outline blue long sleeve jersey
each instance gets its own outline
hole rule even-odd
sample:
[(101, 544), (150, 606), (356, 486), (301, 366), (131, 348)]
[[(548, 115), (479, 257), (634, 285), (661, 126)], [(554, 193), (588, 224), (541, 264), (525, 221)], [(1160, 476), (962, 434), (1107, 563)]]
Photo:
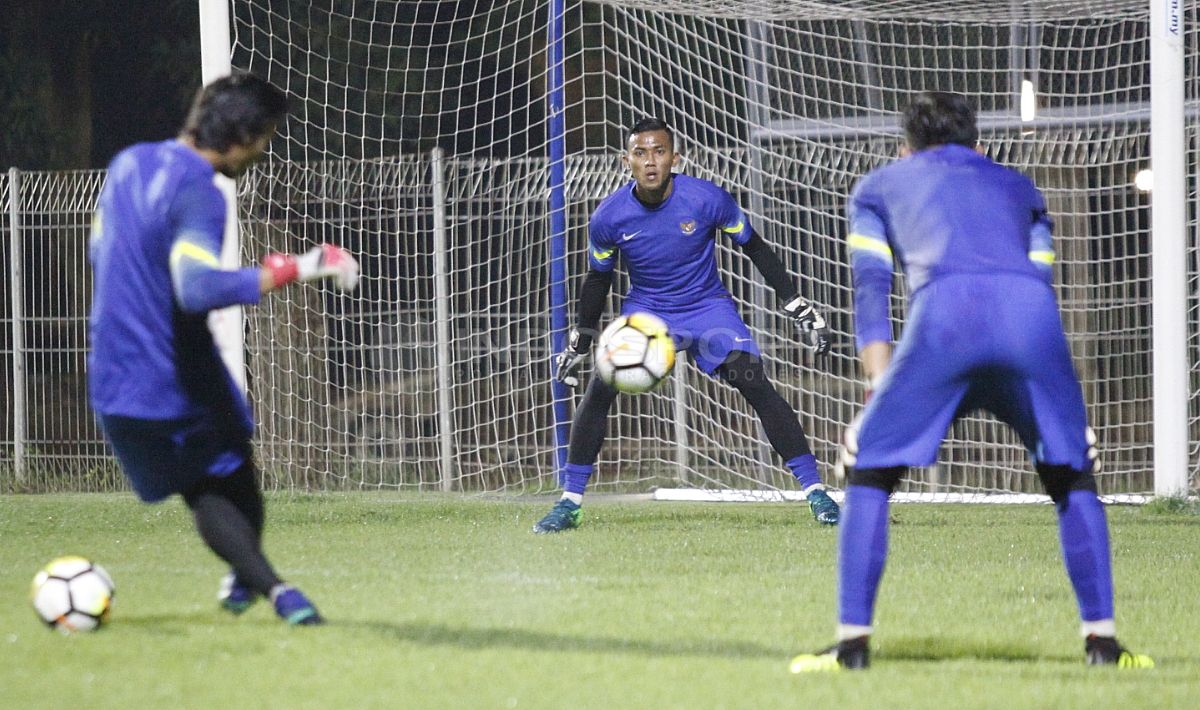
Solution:
[(180, 419), (200, 415), (216, 415), (246, 427), (252, 427), (248, 405), (221, 360), (207, 324), (207, 311), (232, 305), (259, 302), (259, 268), (221, 270), (219, 262), (225, 226), (226, 202), (213, 181), (214, 168), (191, 148), (175, 140), (131, 146), (111, 161), (94, 218), (89, 243), (89, 257), (94, 273), (93, 301), (89, 323), (91, 349), (88, 359), (89, 390), (93, 408), (100, 413), (152, 420)]
[(1043, 196), (1030, 179), (963, 145), (943, 145), (920, 151), (869, 172), (854, 187), (848, 205), (848, 247), (853, 273), (856, 341), (859, 351), (872, 342), (892, 340), (889, 305), (894, 260), (906, 276), (910, 297), (917, 297), (921, 287), (943, 275), (967, 273), (990, 274), (1002, 273), (1025, 274), (1050, 283), (1054, 254), (1052, 246), (1052, 220), (1048, 217)]
[(714, 251), (716, 233), (722, 233), (741, 246), (751, 238), (752, 231), (742, 211), (728, 192), (712, 182), (683, 174), (674, 174), (672, 191), (663, 203), (649, 208), (634, 196), (634, 181), (627, 183), (600, 203), (589, 222), (589, 264), (592, 269), (604, 272), (613, 270), (618, 252), (629, 274), (630, 286), (626, 299), (665, 312), (682, 312), (713, 299), (733, 299), (719, 277)]

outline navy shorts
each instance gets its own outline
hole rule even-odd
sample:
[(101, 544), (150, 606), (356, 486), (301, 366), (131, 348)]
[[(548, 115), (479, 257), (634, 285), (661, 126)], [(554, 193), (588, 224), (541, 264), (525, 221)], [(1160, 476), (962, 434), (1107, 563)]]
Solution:
[(987, 410), (1015, 429), (1034, 462), (1089, 470), (1086, 411), (1052, 288), (1040, 281), (1023, 276), (965, 274), (939, 277), (922, 288), (912, 299), (903, 334), (892, 361), (865, 412), (858, 432), (857, 467), (870, 468), (930, 465), (936, 461), (937, 452), (953, 420), (975, 409)]
[(112, 447), (124, 473), (140, 499), (146, 502), (158, 502), (174, 494), (186, 493), (209, 476), (225, 477), (237, 470), (252, 457), (250, 439), (239, 432), (228, 431), (228, 427), (220, 427), (209, 417), (179, 420), (148, 420), (101, 414), (99, 418), (106, 438)]
[(664, 312), (630, 300), (625, 301), (622, 308), (622, 316), (637, 312), (651, 313), (666, 322), (678, 351), (686, 351), (701, 370), (711, 376), (732, 352), (743, 351), (761, 358), (761, 353), (750, 332), (731, 300), (721, 298), (706, 302), (694, 309), (682, 312)]

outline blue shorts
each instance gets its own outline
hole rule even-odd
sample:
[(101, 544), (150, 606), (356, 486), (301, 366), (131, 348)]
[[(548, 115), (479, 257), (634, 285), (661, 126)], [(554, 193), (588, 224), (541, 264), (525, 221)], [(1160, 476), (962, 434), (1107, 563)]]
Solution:
[(761, 353), (750, 332), (731, 300), (722, 298), (708, 301), (691, 310), (680, 312), (664, 312), (628, 299), (623, 303), (622, 315), (638, 312), (649, 312), (666, 322), (678, 351), (686, 351), (701, 370), (711, 376), (732, 352), (740, 351), (761, 357)]
[(225, 477), (231, 474), (251, 458), (252, 452), (249, 438), (218, 426), (208, 417), (179, 420), (148, 420), (101, 414), (99, 418), (106, 438), (112, 447), (123, 471), (140, 499), (146, 502), (158, 502), (173, 494), (188, 492), (207, 476)]
[(946, 275), (927, 284), (912, 299), (904, 332), (891, 363), (864, 413), (858, 432), (857, 466), (862, 469), (934, 464), (942, 441), (955, 418), (977, 409), (984, 409), (1014, 428), (1035, 462), (1089, 470), (1086, 409), (1062, 326), (1053, 290), (1044, 283), (1022, 275)]

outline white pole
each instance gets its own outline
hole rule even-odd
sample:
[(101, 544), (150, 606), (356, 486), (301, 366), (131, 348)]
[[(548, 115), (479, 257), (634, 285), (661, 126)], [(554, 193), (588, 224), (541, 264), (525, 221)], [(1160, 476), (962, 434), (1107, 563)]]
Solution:
[[(228, 0), (199, 0), (202, 74), (202, 81), (205, 85), (232, 73), (229, 5)], [(232, 306), (210, 313), (209, 326), (223, 360), (237, 383), (245, 390), (247, 383), (244, 349), (243, 312), (241, 306)], [(220, 257), (222, 268), (233, 269), (240, 267), (240, 239), (235, 184), (233, 179), (217, 174), (215, 183), (224, 196), (227, 207), (226, 216), (225, 236)]]
[(13, 462), (15, 481), (22, 488), (26, 478), (25, 442), (27, 437), (26, 386), (23, 329), (24, 325), (23, 308), (23, 255), (20, 222), (20, 171), (14, 167), (9, 169), (10, 229), (10, 282), (12, 329), (13, 375), (13, 421), (14, 425), (13, 442)]
[(688, 435), (687, 431), (686, 352), (678, 352), (674, 369), (673, 384), (673, 412), (675, 447), (675, 454), (678, 471), (677, 476), (680, 483), (686, 483), (688, 479), (689, 465)]
[(442, 489), (446, 491), (452, 490), (454, 467), (452, 391), (452, 371), (451, 366), (448, 246), (443, 152), (441, 148), (432, 148), (431, 161), (433, 197), (433, 256), (435, 296), (436, 364), (439, 428), (439, 459)]
[(1184, 73), (1183, 14), (1180, 0), (1151, 0), (1150, 52), (1151, 68), (1151, 166), (1155, 178), (1151, 197), (1153, 364), (1154, 493), (1162, 497), (1187, 494), (1188, 470), (1188, 394), (1186, 268), (1186, 193), (1184, 107)]

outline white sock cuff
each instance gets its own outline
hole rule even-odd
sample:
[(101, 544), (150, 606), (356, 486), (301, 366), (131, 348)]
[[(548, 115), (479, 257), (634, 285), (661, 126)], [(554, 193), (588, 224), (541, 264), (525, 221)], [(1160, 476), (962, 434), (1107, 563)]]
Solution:
[(1116, 637), (1114, 618), (1100, 620), (1092, 621), (1083, 621), (1081, 624), (1081, 636), (1085, 638), (1091, 635), (1103, 637)]
[(855, 625), (845, 624), (838, 624), (836, 632), (836, 637), (838, 641), (842, 641), (871, 635), (873, 630), (872, 626)]
[(806, 498), (813, 490), (825, 490), (826, 486), (822, 483), (817, 483), (809, 486), (803, 489), (802, 493)]
[(582, 505), (583, 494), (578, 493), (564, 492), (560, 498), (568, 500), (578, 505)]

